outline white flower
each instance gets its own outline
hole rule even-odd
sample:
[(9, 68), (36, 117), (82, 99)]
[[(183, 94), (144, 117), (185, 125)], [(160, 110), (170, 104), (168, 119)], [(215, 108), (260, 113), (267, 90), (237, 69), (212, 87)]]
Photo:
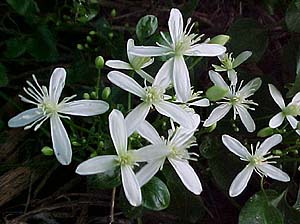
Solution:
[(119, 60), (108, 60), (106, 63), (107, 66), (112, 68), (119, 69), (129, 70), (133, 70), (142, 77), (142, 78), (147, 80), (148, 82), (153, 83), (154, 79), (148, 74), (144, 71), (142, 69), (150, 65), (154, 62), (154, 58), (146, 57), (136, 56), (130, 53), (130, 49), (135, 46), (134, 45), (134, 41), (133, 39), (129, 39), (127, 43), (127, 54), (129, 62), (129, 63)]
[(209, 75), (211, 80), (216, 86), (220, 86), (224, 88), (224, 89), (228, 89), (228, 92), (223, 99), (226, 101), (216, 103), (221, 104), (215, 108), (204, 123), (204, 127), (208, 127), (220, 120), (229, 112), (231, 108), (233, 108), (234, 114), (234, 119), (236, 119), (236, 115), (240, 115), (239, 116), (242, 122), (246, 128), (248, 132), (253, 132), (255, 129), (255, 124), (252, 118), (247, 110), (255, 110), (248, 105), (258, 105), (251, 100), (246, 99), (251, 96), (258, 90), (261, 85), (261, 78), (256, 78), (247, 83), (245, 86), (241, 87), (242, 81), (238, 89), (236, 89), (236, 85), (230, 85), (229, 87), (219, 73), (213, 71), (209, 71)]
[(282, 141), (282, 137), (280, 134), (276, 134), (266, 139), (261, 145), (259, 141), (256, 146), (255, 152), (253, 152), (253, 145), (251, 145), (251, 155), (249, 152), (239, 141), (232, 137), (228, 135), (223, 135), (222, 138), (223, 143), (231, 152), (240, 157), (241, 160), (249, 162), (243, 170), (236, 176), (231, 185), (229, 191), (229, 195), (232, 197), (238, 196), (246, 187), (251, 176), (254, 171), (261, 176), (265, 176), (277, 180), (284, 182), (288, 182), (290, 179), (288, 175), (284, 172), (278, 168), (269, 164), (277, 162), (273, 161), (268, 161), (269, 159), (276, 158), (276, 156), (268, 155), (270, 149), (278, 144)]
[(153, 144), (140, 149), (138, 149), (146, 154), (146, 152), (156, 149), (163, 151), (166, 155), (163, 155), (159, 158), (153, 159), (139, 171), (138, 171), (136, 175), (141, 187), (145, 184), (157, 173), (160, 168), (161, 170), (166, 159), (170, 162), (173, 167), (183, 183), (187, 189), (197, 195), (199, 195), (202, 191), (202, 186), (200, 181), (197, 175), (191, 166), (189, 165), (188, 160), (196, 160), (190, 156), (193, 155), (197, 155), (194, 153), (189, 153), (187, 149), (194, 144), (195, 140), (193, 135), (194, 131), (180, 127), (176, 130), (170, 131), (168, 139), (164, 140), (159, 135), (155, 129), (151, 124), (145, 121), (138, 126), (137, 130), (140, 135)]
[[(276, 103), (280, 108), (282, 111), (273, 116), (269, 122), (269, 126), (272, 128), (276, 128), (280, 126), (285, 118), (286, 118), (294, 130), (297, 128), (298, 121), (295, 117), (299, 116), (300, 114), (300, 92), (299, 92), (295, 95), (290, 103), (286, 106), (283, 98), (281, 94), (276, 88), (276, 87), (271, 84), (269, 84), (269, 90), (272, 97)], [(300, 130), (296, 130), (296, 131), (300, 136)]]
[(132, 134), (137, 126), (144, 120), (148, 113), (150, 109), (154, 106), (157, 111), (161, 114), (169, 117), (173, 119), (174, 121), (187, 128), (194, 128), (194, 123), (192, 117), (183, 109), (179, 106), (173, 103), (166, 101), (165, 98), (171, 98), (164, 94), (166, 86), (163, 82), (159, 82), (156, 77), (152, 85), (153, 86), (147, 86), (143, 88), (132, 78), (120, 72), (116, 71), (111, 71), (108, 75), (108, 79), (113, 83), (123, 89), (135, 95), (140, 97), (143, 102), (130, 112), (126, 117), (126, 125), (129, 127), (128, 132), (129, 135)]
[(117, 155), (109, 155), (99, 156), (95, 157), (83, 162), (77, 167), (76, 172), (81, 175), (89, 175), (106, 172), (114, 169), (120, 166), (121, 173), (121, 177), (124, 190), (126, 197), (132, 206), (139, 206), (142, 202), (142, 198), (140, 186), (136, 177), (133, 171), (133, 167), (139, 162), (144, 162), (150, 159), (155, 159), (161, 157), (162, 153), (154, 149), (149, 151), (145, 152), (138, 150), (128, 150), (128, 136), (124, 118), (121, 112), (114, 109), (109, 116), (109, 127), (110, 133)]
[(161, 35), (165, 42), (164, 44), (157, 43), (158, 46), (136, 46), (131, 49), (132, 54), (146, 57), (147, 56), (157, 56), (168, 55), (172, 56), (163, 65), (161, 71), (157, 76), (162, 76), (158, 80), (165, 80), (168, 84), (173, 83), (178, 101), (185, 102), (189, 99), (191, 93), (190, 92), (191, 87), (188, 69), (183, 56), (217, 56), (223, 54), (227, 49), (221, 45), (205, 43), (198, 43), (201, 39), (202, 36), (190, 32), (194, 25), (193, 23), (190, 27), (191, 21), (190, 17), (184, 30), (182, 15), (178, 9), (171, 9), (170, 16), (168, 23), (170, 36), (172, 37), (170, 42), (161, 31)]
[(35, 126), (33, 130), (36, 130), (50, 117), (51, 134), (54, 152), (59, 162), (64, 165), (67, 165), (71, 162), (72, 154), (71, 144), (66, 131), (60, 119), (61, 118), (70, 118), (61, 114), (84, 116), (91, 116), (101, 114), (105, 112), (109, 109), (109, 105), (105, 102), (100, 100), (81, 100), (69, 102), (72, 99), (77, 96), (75, 95), (64, 98), (60, 103), (58, 102), (65, 84), (66, 72), (64, 68), (55, 68), (50, 79), (49, 90), (44, 86), (40, 86), (35, 76), (33, 74), (33, 78), (35, 85), (28, 81), (26, 82), (30, 87), (24, 89), (25, 93), (29, 95), (32, 99), (29, 99), (21, 95), (19, 95), (22, 101), (35, 105), (37, 107), (25, 111), (21, 113), (9, 120), (8, 125), (10, 127), (20, 127), (25, 126), (25, 130)]

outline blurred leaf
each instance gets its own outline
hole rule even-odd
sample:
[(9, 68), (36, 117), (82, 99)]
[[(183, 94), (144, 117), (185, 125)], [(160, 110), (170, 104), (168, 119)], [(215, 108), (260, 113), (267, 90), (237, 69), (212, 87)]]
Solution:
[(271, 200), (276, 199), (274, 198), (278, 197), (278, 193), (274, 191), (265, 191), (266, 195), (262, 192), (257, 193), (248, 200), (245, 205), (241, 210), (239, 217), (239, 224), (250, 224), (248, 223), (255, 224), (279, 224), (283, 223), (283, 218), (281, 212), (275, 207), (271, 204)]
[(9, 58), (16, 58), (20, 56), (25, 53), (26, 49), (26, 43), (24, 39), (25, 38), (13, 38), (6, 41), (6, 51), (4, 53), (5, 56)]
[(8, 80), (7, 76), (6, 67), (4, 65), (0, 63), (0, 87), (3, 87), (7, 85), (8, 84)]
[(266, 29), (265, 29), (253, 19), (244, 18), (238, 20), (229, 28), (228, 33), (232, 40), (229, 43), (229, 47), (235, 54), (235, 55), (240, 53), (244, 51), (252, 51), (253, 55), (250, 59), (256, 62), (260, 60), (264, 53), (268, 45), (268, 35)]
[(148, 209), (158, 211), (162, 210), (168, 207), (170, 202), (170, 194), (167, 187), (163, 181), (156, 177), (153, 177), (147, 184), (142, 187), (142, 190), (143, 202), (142, 206)]
[(286, 12), (285, 19), (287, 26), (288, 30), (294, 32), (300, 32), (300, 0), (296, 0), (296, 1), (290, 3), (290, 4)]
[(89, 189), (107, 189), (119, 186), (121, 183), (120, 175), (120, 171), (119, 169), (116, 169), (102, 173), (87, 176), (87, 180)]
[(205, 94), (206, 94), (206, 97), (211, 101), (217, 101), (222, 99), (227, 94), (229, 90), (223, 87), (219, 86), (213, 86), (211, 87), (207, 90)]
[(138, 21), (136, 28), (136, 34), (138, 38), (141, 42), (148, 37), (149, 37), (153, 34), (154, 34), (157, 29), (158, 25), (158, 22), (157, 17), (156, 17), (152, 15), (147, 15), (143, 17)]
[(142, 206), (136, 207), (135, 207), (131, 205), (130, 204), (125, 196), (124, 191), (122, 190), (119, 195), (119, 205), (121, 209), (125, 216), (131, 219), (135, 219), (140, 217), (142, 216), (143, 208)]
[(33, 0), (6, 0), (9, 5), (19, 14), (25, 16), (39, 12), (39, 9), (37, 3)]
[(199, 147), (200, 152), (203, 157), (207, 159), (211, 159), (218, 155), (220, 151), (220, 147), (219, 142), (216, 136), (206, 135), (201, 139), (201, 143)]

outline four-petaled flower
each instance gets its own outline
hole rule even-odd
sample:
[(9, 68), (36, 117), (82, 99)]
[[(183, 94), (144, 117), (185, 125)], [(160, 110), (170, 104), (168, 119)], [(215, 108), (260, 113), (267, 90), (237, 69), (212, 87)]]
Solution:
[(261, 176), (271, 177), (270, 178), (284, 182), (288, 182), (290, 179), (288, 175), (284, 172), (278, 168), (269, 164), (277, 162), (273, 161), (268, 161), (269, 159), (276, 158), (276, 156), (269, 155), (269, 150), (278, 144), (282, 141), (282, 137), (280, 134), (276, 134), (266, 139), (260, 146), (259, 141), (256, 146), (255, 152), (253, 152), (253, 145), (251, 145), (251, 155), (249, 152), (239, 141), (232, 137), (228, 135), (223, 135), (222, 138), (223, 143), (231, 152), (240, 157), (241, 160), (249, 162), (243, 170), (236, 176), (231, 185), (229, 191), (229, 195), (232, 197), (238, 196), (246, 187), (251, 176), (254, 171)]
[(61, 102), (58, 102), (65, 84), (66, 72), (64, 68), (55, 68), (50, 79), (49, 90), (44, 86), (40, 86), (35, 76), (33, 74), (33, 78), (35, 85), (28, 81), (27, 80), (28, 88), (23, 88), (26, 94), (27, 94), (33, 99), (29, 99), (19, 94), (21, 101), (35, 105), (37, 107), (25, 111), (10, 119), (8, 122), (8, 127), (20, 127), (25, 126), (24, 129), (28, 129), (34, 126), (34, 130), (36, 130), (50, 117), (51, 134), (54, 152), (59, 162), (64, 165), (68, 165), (71, 161), (72, 155), (72, 151), (69, 138), (60, 118), (70, 118), (62, 114), (82, 116), (91, 116), (101, 114), (105, 112), (109, 109), (109, 105), (105, 102), (100, 100), (83, 100), (71, 101), (76, 95), (64, 98)]

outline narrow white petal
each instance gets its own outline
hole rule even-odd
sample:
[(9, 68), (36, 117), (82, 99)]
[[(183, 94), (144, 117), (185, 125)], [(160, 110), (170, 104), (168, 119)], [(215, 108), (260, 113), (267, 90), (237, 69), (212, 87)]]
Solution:
[(125, 153), (127, 150), (127, 143), (128, 139), (127, 130), (125, 124), (124, 118), (122, 113), (118, 110), (115, 109), (110, 113), (109, 118), (109, 128), (111, 137), (116, 150), (118, 154), (119, 155)]
[(100, 173), (108, 171), (113, 169), (119, 164), (115, 161), (118, 159), (118, 156), (112, 155), (106, 155), (102, 156), (98, 156), (87, 160), (79, 164), (75, 172), (81, 175), (88, 175)]
[(59, 111), (59, 113), (81, 116), (92, 116), (104, 113), (109, 109), (109, 104), (104, 101), (100, 100), (77, 100), (79, 101), (74, 101), (63, 104), (62, 108)]
[(171, 163), (182, 182), (188, 190), (197, 195), (199, 195), (202, 191), (202, 186), (200, 181), (197, 175), (193, 169), (189, 164), (187, 161), (183, 161), (169, 158), (170, 163)]
[(228, 113), (232, 106), (230, 105), (232, 104), (225, 103), (220, 105), (213, 110), (209, 116), (205, 121), (203, 125), (204, 127), (208, 127), (212, 125), (222, 119)]
[(149, 83), (153, 83), (154, 79), (154, 78), (144, 71), (142, 70), (136, 70), (136, 73), (140, 75), (143, 79), (146, 79)]
[(230, 80), (231, 84), (232, 85), (236, 85), (237, 83), (237, 72), (233, 69), (231, 69), (227, 71), (228, 79)]
[(169, 49), (160, 47), (152, 46), (135, 46), (130, 49), (129, 53), (133, 55), (147, 57), (156, 56), (160, 56), (167, 55), (173, 52)]
[(153, 86), (158, 86), (164, 89), (165, 89), (169, 86), (172, 81), (173, 73), (174, 62), (174, 58), (173, 57), (169, 59), (162, 65), (162, 66), (155, 77), (153, 84)]
[(174, 60), (173, 80), (174, 87), (176, 94), (176, 99), (181, 102), (186, 102), (190, 99), (191, 95), (191, 87), (189, 73), (188, 69), (184, 60), (183, 56), (176, 56), (175, 55)]
[(177, 147), (179, 147), (186, 144), (192, 137), (194, 134), (194, 130), (190, 130), (182, 127), (179, 127), (176, 131), (170, 142), (172, 144), (176, 146)]
[(235, 107), (237, 110), (239, 115), (242, 122), (246, 128), (248, 132), (254, 132), (256, 127), (255, 124), (255, 123), (251, 116), (246, 108), (242, 106), (236, 105)]
[(57, 103), (60, 97), (62, 91), (64, 87), (65, 83), (66, 76), (66, 72), (64, 68), (56, 68), (53, 72), (50, 79), (49, 90), (49, 95), (51, 100), (53, 100), (53, 102)]
[(126, 116), (125, 120), (128, 136), (130, 136), (145, 119), (149, 112), (150, 108), (150, 106), (146, 103), (141, 103), (136, 107)]
[(66, 165), (70, 164), (72, 156), (72, 151), (70, 141), (66, 131), (58, 115), (52, 115), (50, 118), (51, 131), (51, 135), (53, 146), (54, 151), (57, 159), (62, 165)]
[(290, 178), (287, 173), (284, 172), (280, 169), (274, 166), (270, 165), (266, 163), (257, 166), (258, 169), (262, 171), (265, 175), (271, 178), (279, 181), (286, 182), (290, 181)]
[(288, 121), (294, 130), (295, 129), (296, 129), (298, 124), (298, 120), (294, 117), (290, 115), (287, 115), (286, 117)]
[(280, 112), (278, 113), (270, 119), (269, 123), (269, 127), (274, 128), (275, 128), (279, 127), (282, 123), (284, 119), (284, 116), (282, 112)]
[(226, 48), (224, 46), (216, 44), (212, 44), (203, 43), (199, 44), (196, 44), (192, 46), (189, 50), (185, 51), (184, 55), (189, 56), (207, 56), (209, 57), (218, 56), (222, 54), (226, 51)]
[(275, 134), (265, 140), (264, 141), (257, 150), (256, 149), (255, 155), (262, 156), (263, 156), (273, 147), (279, 144), (282, 140), (282, 136), (279, 134)]
[(183, 34), (183, 20), (181, 12), (177, 9), (173, 8), (170, 13), (170, 16), (168, 21), (168, 25), (171, 38), (173, 43), (175, 43), (181, 39)]
[(151, 161), (159, 159), (161, 159), (167, 156), (170, 152), (169, 148), (167, 147), (165, 143), (159, 143), (161, 144), (150, 145), (143, 147), (137, 150), (134, 150), (130, 151), (135, 159), (136, 162), (142, 162)]
[(243, 159), (248, 160), (251, 156), (251, 155), (245, 146), (244, 146), (236, 139), (228, 135), (222, 135), (222, 141), (225, 146), (233, 153)]
[(121, 166), (121, 174), (122, 182), (126, 198), (132, 206), (137, 206), (141, 205), (142, 201), (142, 199), (141, 190), (137, 179), (131, 167), (127, 165), (123, 166)]
[(193, 129), (195, 126), (193, 118), (192, 120), (192, 115), (185, 111), (184, 109), (177, 105), (166, 101), (162, 101), (153, 105), (155, 106), (155, 107), (157, 111), (161, 114), (171, 118), (176, 122), (182, 126), (189, 129)]
[(229, 90), (229, 87), (220, 74), (217, 72), (210, 70), (209, 73), (210, 80), (214, 83), (214, 85), (222, 87)]
[(278, 106), (282, 109), (285, 107), (285, 103), (281, 94), (274, 85), (270, 84), (267, 86), (269, 86), (269, 90), (272, 97)]
[(108, 73), (108, 79), (114, 84), (127, 91), (140, 97), (142, 97), (145, 95), (145, 91), (135, 80), (128, 76), (123, 73), (116, 71), (112, 71)]
[(43, 116), (43, 111), (39, 108), (33, 108), (22, 112), (9, 120), (8, 122), (8, 126), (13, 128), (18, 127), (26, 126), (27, 125), (37, 120)]
[(261, 78), (255, 78), (250, 81), (244, 86), (241, 89), (238, 93), (241, 95), (245, 98), (248, 98), (246, 97), (250, 96), (256, 92), (260, 87), (262, 83), (262, 82)]
[(206, 107), (210, 106), (210, 103), (208, 99), (207, 98), (203, 98), (203, 99), (198, 100), (191, 103), (189, 103), (189, 105), (202, 107)]
[(111, 68), (118, 69), (133, 70), (133, 69), (129, 63), (119, 60), (109, 60), (107, 61), (106, 61), (105, 65)]
[(232, 197), (238, 196), (246, 187), (252, 174), (254, 169), (253, 166), (247, 165), (235, 178), (232, 183), (229, 190), (229, 195)]
[(136, 129), (139, 134), (144, 138), (147, 139), (150, 143), (155, 144), (161, 144), (163, 142), (155, 128), (147, 121), (145, 120), (138, 125)]
[(127, 53), (128, 59), (130, 63), (133, 61), (136, 56), (131, 54), (130, 52), (131, 48), (135, 46), (134, 44), (134, 40), (132, 39), (128, 39), (127, 44)]
[(162, 166), (164, 162), (164, 159), (160, 160), (158, 160), (152, 161), (144, 166), (136, 173), (136, 177), (139, 183), (140, 187), (141, 187), (147, 183), (159, 170)]
[(291, 103), (296, 104), (300, 104), (300, 92), (298, 92), (293, 98)]

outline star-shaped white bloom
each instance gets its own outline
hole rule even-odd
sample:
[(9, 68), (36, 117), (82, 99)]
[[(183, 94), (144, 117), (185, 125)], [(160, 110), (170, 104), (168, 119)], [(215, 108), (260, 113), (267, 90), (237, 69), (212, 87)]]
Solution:
[(151, 86), (147, 86), (143, 88), (132, 78), (120, 72), (116, 71), (111, 71), (108, 75), (108, 79), (113, 83), (123, 89), (139, 97), (143, 102), (131, 111), (126, 117), (126, 122), (127, 126), (131, 127), (131, 130), (127, 130), (129, 135), (133, 133), (135, 129), (145, 118), (149, 112), (150, 108), (155, 107), (156, 110), (161, 114), (171, 118), (176, 122), (183, 126), (187, 128), (193, 128), (194, 124), (193, 120), (189, 113), (179, 106), (173, 103), (166, 101), (165, 99), (170, 97), (164, 94), (166, 86), (163, 82), (158, 81), (157, 76)]
[(224, 89), (228, 89), (228, 92), (223, 99), (224, 101), (216, 103), (221, 104), (215, 108), (204, 123), (204, 127), (208, 127), (220, 120), (229, 112), (231, 108), (233, 108), (234, 116), (233, 118), (236, 119), (236, 115), (240, 115), (239, 116), (242, 122), (246, 128), (248, 132), (253, 132), (255, 129), (255, 124), (252, 118), (247, 110), (255, 110), (248, 105), (258, 105), (251, 100), (246, 99), (251, 96), (258, 90), (262, 83), (260, 78), (256, 78), (248, 82), (245, 86), (241, 87), (242, 81), (238, 89), (236, 89), (236, 85), (232, 85), (228, 86), (222, 77), (219, 73), (213, 71), (209, 71), (209, 76), (212, 82), (217, 86), (223, 87)]
[(191, 21), (190, 17), (185, 28), (184, 29), (182, 15), (178, 9), (171, 9), (170, 16), (168, 23), (170, 36), (172, 37), (170, 42), (161, 31), (161, 35), (165, 42), (164, 44), (157, 43), (158, 46), (136, 46), (131, 49), (132, 54), (146, 57), (147, 56), (159, 56), (168, 55), (172, 56), (162, 65), (162, 72), (158, 73), (157, 76), (162, 76), (158, 80), (165, 80), (168, 84), (173, 83), (175, 89), (177, 100), (184, 102), (189, 101), (191, 85), (190, 81), (189, 72), (183, 56), (217, 56), (222, 54), (227, 50), (224, 46), (216, 44), (202, 43), (198, 43), (201, 39), (202, 36), (190, 32), (194, 25), (193, 23), (190, 27)]
[(228, 135), (223, 135), (222, 138), (223, 143), (231, 152), (240, 157), (241, 160), (249, 162), (243, 170), (236, 176), (231, 185), (229, 191), (229, 195), (232, 197), (238, 196), (246, 187), (251, 176), (254, 171), (261, 176), (265, 176), (277, 180), (284, 182), (288, 182), (290, 179), (288, 175), (284, 172), (278, 168), (269, 164), (277, 162), (273, 161), (268, 161), (269, 159), (276, 158), (276, 156), (268, 155), (270, 149), (278, 144), (282, 141), (282, 137), (280, 134), (276, 134), (266, 139), (260, 146), (259, 141), (256, 146), (255, 152), (253, 152), (253, 145), (251, 145), (251, 155), (249, 152), (239, 141), (232, 137)]
[[(272, 97), (276, 103), (280, 108), (282, 111), (273, 116), (269, 122), (269, 126), (272, 128), (276, 128), (280, 126), (285, 118), (286, 118), (292, 127), (293, 129), (297, 129), (298, 121), (295, 117), (299, 116), (300, 114), (300, 92), (299, 92), (295, 95), (290, 103), (286, 106), (283, 98), (281, 94), (276, 88), (276, 87), (271, 84), (269, 84), (269, 90)], [(296, 130), (296, 131), (300, 136), (300, 130)]]
[(142, 201), (142, 196), (140, 186), (133, 170), (134, 166), (138, 165), (137, 162), (146, 162), (147, 160), (156, 159), (162, 156), (163, 154), (157, 150), (154, 149), (149, 151), (137, 150), (128, 150), (128, 138), (127, 129), (124, 118), (121, 112), (114, 109), (109, 116), (109, 127), (110, 133), (117, 155), (109, 155), (99, 156), (95, 157), (83, 162), (77, 167), (76, 172), (81, 175), (89, 175), (107, 172), (108, 171), (113, 170), (118, 167), (120, 167), (121, 173), (121, 177), (122, 183), (126, 197), (132, 206), (137, 206), (141, 205)]
[(141, 187), (145, 184), (157, 173), (160, 168), (161, 170), (166, 159), (170, 162), (173, 167), (183, 183), (187, 189), (197, 195), (199, 195), (202, 191), (202, 186), (200, 181), (197, 175), (193, 169), (189, 164), (188, 160), (196, 160), (190, 156), (196, 153), (189, 153), (187, 149), (195, 143), (194, 132), (195, 130), (186, 129), (182, 127), (176, 129), (169, 132), (169, 137), (165, 140), (161, 138), (153, 126), (147, 121), (143, 121), (138, 127), (137, 130), (140, 135), (153, 144), (139, 149), (145, 153), (149, 151), (150, 152), (155, 149), (166, 153), (159, 158), (153, 159), (146, 164), (136, 175)]
[(82, 116), (91, 116), (101, 114), (105, 112), (109, 109), (109, 105), (105, 102), (100, 100), (83, 100), (71, 101), (76, 95), (64, 98), (61, 102), (58, 102), (65, 84), (66, 72), (64, 68), (55, 68), (50, 79), (49, 90), (44, 86), (40, 86), (35, 76), (33, 74), (33, 78), (35, 85), (28, 81), (27, 80), (28, 88), (23, 88), (26, 94), (27, 94), (33, 99), (29, 99), (21, 95), (19, 95), (22, 101), (35, 105), (37, 107), (25, 111), (10, 119), (8, 123), (9, 127), (26, 127), (23, 129), (28, 129), (34, 126), (34, 130), (36, 130), (50, 117), (51, 134), (54, 152), (59, 162), (64, 165), (68, 165), (71, 161), (72, 155), (72, 151), (70, 141), (66, 131), (60, 119), (61, 118), (70, 118), (62, 114)]
[(154, 79), (154, 78), (144, 71), (142, 69), (150, 65), (154, 62), (154, 59), (149, 57), (144, 57), (133, 55), (130, 51), (131, 48), (134, 47), (134, 41), (133, 39), (129, 39), (127, 43), (127, 54), (129, 62), (129, 63), (119, 60), (108, 60), (105, 64), (109, 67), (116, 69), (133, 70), (142, 77), (142, 78), (147, 80), (148, 82), (153, 83)]

